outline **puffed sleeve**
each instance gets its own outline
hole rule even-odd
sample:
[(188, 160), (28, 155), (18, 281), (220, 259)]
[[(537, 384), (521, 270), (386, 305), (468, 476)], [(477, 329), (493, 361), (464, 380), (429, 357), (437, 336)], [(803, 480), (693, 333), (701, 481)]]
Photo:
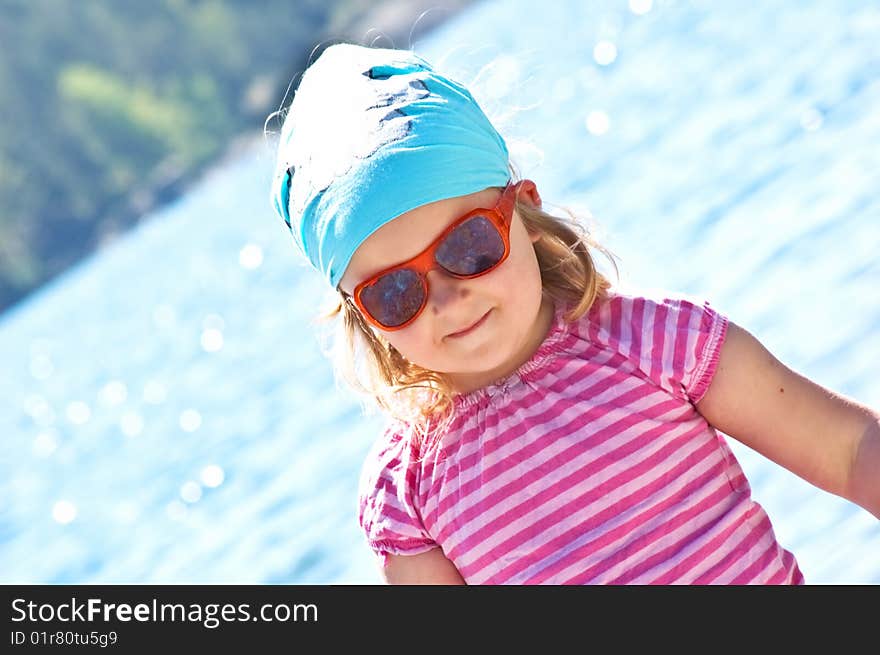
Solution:
[(417, 456), (406, 430), (392, 423), (374, 445), (364, 462), (361, 473), (358, 493), (359, 523), (364, 532), (369, 546), (377, 554), (384, 566), (388, 554), (403, 555), (413, 555), (425, 552), (437, 547), (436, 543), (424, 528), (416, 504), (416, 487), (419, 476)]
[(603, 322), (612, 340), (617, 342), (620, 348), (650, 380), (673, 395), (697, 403), (707, 390), (717, 367), (722, 345), (727, 333), (728, 318), (714, 309), (708, 301), (681, 294), (650, 292), (644, 295), (632, 296), (622, 295), (613, 299), (603, 317)]

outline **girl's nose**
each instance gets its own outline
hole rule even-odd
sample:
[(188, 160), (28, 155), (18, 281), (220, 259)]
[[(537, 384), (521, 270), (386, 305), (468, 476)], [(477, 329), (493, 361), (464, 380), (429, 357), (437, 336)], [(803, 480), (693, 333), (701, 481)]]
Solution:
[(469, 280), (461, 280), (450, 275), (441, 269), (435, 269), (427, 272), (428, 292), (428, 305), (434, 313), (439, 313), (446, 306), (468, 296), (470, 292), (468, 285)]

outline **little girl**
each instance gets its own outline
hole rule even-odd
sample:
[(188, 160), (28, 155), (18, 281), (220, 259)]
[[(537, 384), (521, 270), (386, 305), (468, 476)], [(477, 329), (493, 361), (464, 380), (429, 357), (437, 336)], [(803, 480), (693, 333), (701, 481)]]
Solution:
[(680, 294), (640, 295), (617, 288), (595, 266), (594, 253), (608, 254), (575, 222), (545, 213), (536, 183), (517, 177), (504, 142), (467, 89), (409, 51), (336, 44), (326, 49), (304, 74), (282, 127), (273, 194), (274, 207), (291, 229), (297, 246), (340, 297), (331, 315), (341, 319), (340, 373), (388, 414), (387, 426), (366, 458), (360, 482), (359, 521), (389, 583), (550, 584), (803, 584), (795, 556), (779, 545), (767, 514), (750, 496), (749, 485), (720, 430), (821, 488), (843, 497), (880, 517), (880, 413), (806, 380), (776, 359), (753, 336), (705, 303)]

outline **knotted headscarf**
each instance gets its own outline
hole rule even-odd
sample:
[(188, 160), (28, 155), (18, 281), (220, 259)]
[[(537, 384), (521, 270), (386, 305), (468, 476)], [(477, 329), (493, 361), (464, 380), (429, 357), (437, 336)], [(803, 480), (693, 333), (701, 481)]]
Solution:
[(509, 179), (507, 146), (470, 93), (462, 84), (435, 72), (429, 63), (409, 50), (369, 48), (348, 43), (329, 46), (304, 73), (282, 127), (272, 192), (273, 206), (291, 230), (297, 247), (335, 289), (358, 246), (379, 227), (422, 204), (473, 193), (492, 186), (504, 186)]

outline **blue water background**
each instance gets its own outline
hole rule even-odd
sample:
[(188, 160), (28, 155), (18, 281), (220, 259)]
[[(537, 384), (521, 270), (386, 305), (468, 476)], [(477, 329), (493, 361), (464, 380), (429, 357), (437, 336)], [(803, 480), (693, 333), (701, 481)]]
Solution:
[[(356, 486), (360, 463), (382, 422), (378, 415), (363, 416), (358, 399), (336, 386), (311, 319), (328, 297), (316, 275), (295, 256), (289, 233), (268, 207), (273, 142), (259, 139), (240, 155), (221, 164), (192, 191), (6, 313), (0, 322), (0, 581), (26, 583), (373, 583), (380, 580), (356, 522)], [(756, 335), (785, 363), (819, 383), (880, 408), (880, 28), (880, 7), (869, 1), (725, 3), (684, 2), (634, 2), (547, 2), (495, 0), (473, 6), (415, 42), (415, 49), (467, 83), (504, 133), (520, 171), (536, 180), (545, 202), (574, 209), (620, 258), (624, 283), (677, 290), (703, 297)], [(767, 509), (781, 542), (795, 553), (809, 583), (880, 583), (880, 522), (860, 508), (815, 488), (734, 441), (757, 500)]]

